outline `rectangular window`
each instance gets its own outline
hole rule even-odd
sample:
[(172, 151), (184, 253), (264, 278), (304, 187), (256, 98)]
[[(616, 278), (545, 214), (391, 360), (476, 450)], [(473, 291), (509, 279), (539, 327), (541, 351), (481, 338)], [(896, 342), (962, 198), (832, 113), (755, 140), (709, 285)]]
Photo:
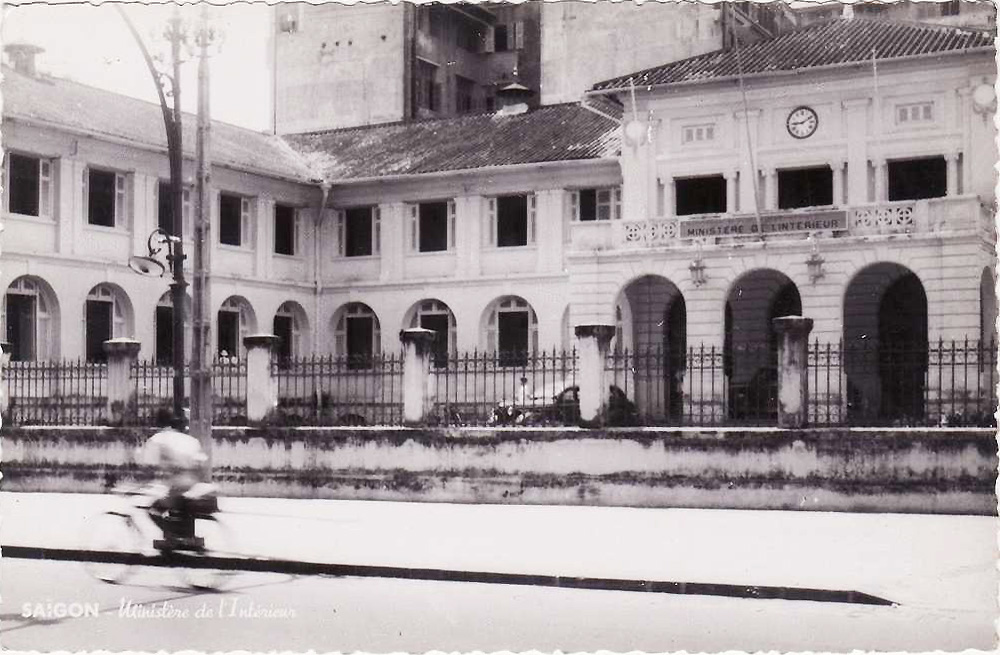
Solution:
[(285, 315), (275, 315), (273, 322), (273, 334), (279, 338), (277, 346), (277, 357), (280, 362), (286, 362), (293, 357), (293, 341), (294, 337), (293, 328), (293, 317)]
[(227, 193), (220, 193), (219, 210), (219, 244), (241, 247), (251, 247), (251, 202), (249, 198)]
[(297, 238), (298, 232), (297, 212), (294, 207), (280, 204), (275, 204), (274, 223), (274, 253), (292, 256), (296, 255)]
[(489, 216), (490, 244), (499, 247), (509, 247), (524, 246), (535, 242), (535, 194), (520, 194), (518, 195), (501, 196), (489, 199)]
[(896, 122), (900, 125), (918, 123), (928, 123), (933, 121), (933, 102), (922, 102), (920, 103), (901, 104), (896, 106)]
[(944, 197), (947, 192), (947, 167), (945, 158), (941, 156), (906, 160), (889, 161), (887, 165), (888, 183), (888, 201), (912, 200), (939, 197)]
[(475, 85), (472, 80), (455, 75), (455, 107), (457, 113), (468, 113), (473, 111), (474, 107), (474, 91)]
[(580, 221), (596, 221), (619, 220), (621, 216), (621, 187), (611, 187), (596, 189), (583, 189), (571, 192), (571, 201), (573, 220)]
[(494, 47), (496, 52), (503, 52), (510, 49), (508, 41), (509, 34), (508, 25), (499, 24), (494, 26)]
[(86, 361), (104, 362), (107, 358), (103, 347), (103, 342), (112, 338), (112, 315), (113, 307), (112, 302), (101, 300), (87, 300), (85, 309), (86, 321)]
[(679, 216), (700, 214), (725, 213), (727, 208), (727, 184), (723, 175), (713, 175), (700, 177), (678, 178), (674, 180), (675, 196), (675, 214)]
[(52, 164), (50, 160), (12, 153), (8, 154), (7, 209), (12, 213), (30, 216), (51, 216)]
[(27, 361), (34, 360), (36, 356), (35, 340), (36, 334), (37, 296), (10, 293), (6, 294), (6, 336), (10, 347), (11, 361)]
[(438, 201), (410, 205), (410, 249), (420, 252), (437, 252), (449, 250), (454, 247), (455, 210), (453, 201)]
[(516, 312), (500, 312), (497, 316), (499, 362), (501, 366), (525, 366), (527, 359), (529, 336), (529, 316), (527, 311), (520, 311)]
[(434, 340), (432, 346), (432, 351), (433, 363), (436, 368), (442, 368), (447, 366), (449, 353), (449, 338), (450, 324), (448, 314), (424, 314), (420, 316), (420, 327), (426, 329), (433, 330), (435, 334)]
[(361, 207), (337, 211), (337, 234), (338, 252), (340, 256), (352, 257), (371, 256), (379, 253), (380, 245), (380, 211), (378, 207)]
[(374, 350), (374, 319), (370, 316), (348, 316), (346, 320), (346, 344), (349, 369), (362, 369), (371, 367)]
[(440, 104), (440, 87), (437, 81), (437, 66), (418, 58), (414, 79), (414, 92), (415, 114), (421, 109), (433, 111), (438, 111)]
[(484, 35), (476, 23), (459, 18), (457, 24), (456, 42), (458, 46), (464, 50), (475, 53), (481, 50), (484, 39)]
[(89, 224), (108, 227), (125, 226), (126, 206), (126, 180), (125, 175), (113, 172), (93, 169), (89, 169), (86, 178), (86, 189)]
[(239, 337), (240, 331), (238, 311), (220, 310), (217, 315), (218, 332), (217, 351), (219, 356), (226, 356), (233, 357), (239, 355)]
[(682, 133), (682, 139), (684, 144), (693, 143), (697, 143), (714, 141), (715, 137), (715, 124), (704, 124), (700, 125), (684, 126)]
[(833, 204), (833, 174), (830, 166), (777, 171), (778, 205), (779, 209), (791, 209), (805, 207), (827, 206)]
[(960, 4), (960, 0), (949, 0), (939, 4), (940, 8), (940, 16), (956, 16), (960, 15), (961, 9)]
[(168, 365), (173, 363), (173, 312), (172, 307), (166, 306), (157, 306), (155, 309), (155, 356), (157, 365)]

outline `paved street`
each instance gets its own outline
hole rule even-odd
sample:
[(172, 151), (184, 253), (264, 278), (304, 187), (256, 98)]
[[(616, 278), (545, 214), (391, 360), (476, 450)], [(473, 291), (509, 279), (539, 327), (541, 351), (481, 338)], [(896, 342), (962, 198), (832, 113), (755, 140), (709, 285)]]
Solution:
[[(896, 601), (895, 607), (461, 583), (247, 573), (235, 574), (224, 593), (198, 593), (175, 587), (177, 578), (169, 569), (142, 568), (126, 585), (112, 586), (93, 581), (78, 563), (3, 559), (0, 646), (11, 649), (293, 649), (389, 651), (460, 650), (646, 650), (926, 650), (991, 649), (995, 643), (996, 591), (996, 520), (982, 517), (517, 506), (485, 506), (263, 499), (223, 499), (223, 511), (247, 554), (322, 562), (742, 584), (790, 585), (863, 591)], [(75, 547), (86, 517), (114, 504), (114, 498), (69, 494), (0, 494), (3, 545)], [(97, 609), (98, 615), (49, 621), (23, 617), (26, 602), (36, 616), (59, 603)]]

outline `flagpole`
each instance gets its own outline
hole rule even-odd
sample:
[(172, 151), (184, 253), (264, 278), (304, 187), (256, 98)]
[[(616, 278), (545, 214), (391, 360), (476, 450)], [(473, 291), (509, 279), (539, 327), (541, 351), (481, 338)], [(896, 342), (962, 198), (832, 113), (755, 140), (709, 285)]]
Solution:
[(751, 173), (754, 196), (754, 211), (758, 236), (762, 241), (764, 237), (760, 208), (758, 176), (756, 161), (749, 122), (749, 106), (745, 88), (740, 49), (740, 43), (738, 35), (734, 30), (733, 34), (734, 40), (739, 82), (744, 110), (744, 125), (746, 137), (746, 145), (751, 167)]

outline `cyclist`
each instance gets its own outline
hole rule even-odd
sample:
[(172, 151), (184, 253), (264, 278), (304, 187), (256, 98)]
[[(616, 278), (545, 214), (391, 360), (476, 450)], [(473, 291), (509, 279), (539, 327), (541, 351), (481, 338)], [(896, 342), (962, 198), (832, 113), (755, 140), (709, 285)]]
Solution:
[(182, 431), (184, 424), (183, 419), (170, 428), (158, 431), (146, 443), (143, 449), (143, 462), (157, 468), (161, 484), (154, 492), (155, 497), (149, 509), (150, 516), (163, 531), (165, 539), (164, 547), (184, 545), (195, 537), (192, 498), (205, 496), (209, 486), (200, 483), (200, 468), (207, 458), (198, 440)]

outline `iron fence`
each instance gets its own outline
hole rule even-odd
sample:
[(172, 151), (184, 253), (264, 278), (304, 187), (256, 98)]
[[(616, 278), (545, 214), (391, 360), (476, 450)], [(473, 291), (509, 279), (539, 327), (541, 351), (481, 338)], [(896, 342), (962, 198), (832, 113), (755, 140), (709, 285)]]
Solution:
[(401, 353), (383, 353), (363, 356), (317, 356), (274, 360), (271, 365), (272, 376), (276, 379), (279, 416), (287, 423), (318, 425), (394, 425), (402, 423), (403, 390), (403, 358)]
[[(135, 390), (136, 404), (133, 418), (136, 423), (142, 425), (157, 425), (173, 417), (173, 385), (174, 367), (151, 360), (137, 360), (131, 365), (130, 374)], [(189, 367), (185, 367), (184, 387), (185, 401), (189, 398)]]
[(900, 426), (995, 426), (997, 403), (997, 345), (995, 341), (961, 340), (881, 344), (874, 338), (851, 343), (822, 344), (815, 342), (809, 345), (809, 421), (811, 425)]
[(472, 425), (575, 424), (579, 418), (578, 385), (578, 358), (575, 350), (565, 351), (553, 350), (538, 352), (465, 352), (437, 360), (431, 370), (431, 387), (434, 401), (433, 422), (446, 425)]
[(245, 360), (241, 360), (234, 357), (221, 357), (211, 364), (211, 380), (213, 400), (213, 424), (220, 425), (245, 425), (247, 421), (247, 364)]
[(3, 382), (7, 406), (4, 415), (4, 423), (16, 425), (96, 425), (104, 422), (107, 399), (107, 364), (79, 359), (62, 361), (11, 361), (4, 367)]

